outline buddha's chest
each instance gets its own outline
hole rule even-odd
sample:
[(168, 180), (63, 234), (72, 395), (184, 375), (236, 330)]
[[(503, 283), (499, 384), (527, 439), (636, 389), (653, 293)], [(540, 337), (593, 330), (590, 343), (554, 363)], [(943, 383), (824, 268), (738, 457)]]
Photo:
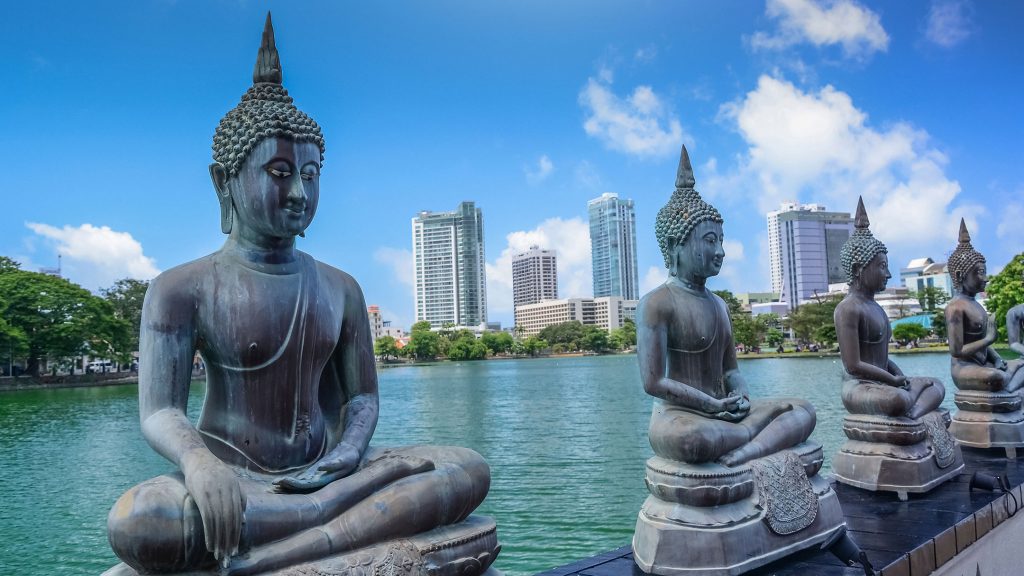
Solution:
[(211, 297), (200, 303), (200, 329), (198, 346), (207, 362), (228, 369), (256, 370), (301, 362), (320, 366), (335, 348), (340, 332), (342, 304), (336, 295), (329, 295), (317, 285), (318, 279), (297, 274), (283, 277), (264, 275), (236, 278), (221, 284)]
[(700, 301), (698, 302), (686, 302), (676, 306), (675, 317), (670, 326), (668, 337), (668, 347), (677, 351), (690, 352), (700, 352), (708, 349), (715, 344), (723, 337), (722, 333), (728, 331), (728, 325), (723, 326), (717, 306), (713, 301)]
[(861, 341), (868, 344), (876, 344), (883, 343), (887, 345), (890, 334), (890, 326), (887, 320), (885, 313), (880, 306), (876, 305), (868, 308), (862, 317), (861, 328)]

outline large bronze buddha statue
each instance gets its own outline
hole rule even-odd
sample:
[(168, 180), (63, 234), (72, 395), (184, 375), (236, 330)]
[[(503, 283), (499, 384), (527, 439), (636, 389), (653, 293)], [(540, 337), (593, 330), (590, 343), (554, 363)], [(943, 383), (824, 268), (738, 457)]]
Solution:
[(991, 347), (997, 339), (996, 322), (975, 299), (976, 294), (984, 291), (987, 281), (985, 257), (974, 249), (965, 222), (961, 219), (958, 244), (947, 264), (956, 293), (947, 304), (945, 309), (952, 378), (959, 390), (955, 396), (955, 402), (959, 410), (953, 417), (951, 432), (962, 445), (979, 448), (1004, 447), (1008, 457), (1015, 458), (1017, 447), (1024, 447), (1024, 414), (1019, 390), (1024, 384), (1024, 361), (1018, 360), (1007, 362)]
[(836, 307), (834, 317), (841, 357), (846, 374), (842, 388), (842, 401), (849, 413), (844, 420), (843, 429), (848, 439), (833, 459), (833, 473), (838, 481), (867, 490), (894, 491), (904, 501), (909, 492), (925, 492), (956, 476), (963, 468), (962, 455), (947, 431), (949, 418), (947, 412), (937, 411), (945, 396), (945, 388), (940, 380), (929, 377), (907, 377), (889, 357), (888, 349), (891, 332), (889, 319), (875, 299), (875, 294), (882, 291), (890, 277), (886, 246), (872, 235), (862, 198), (856, 209), (854, 232), (841, 249), (841, 261), (849, 282), (849, 293)]
[[(152, 282), (144, 304), (140, 340), (140, 415), (143, 434), (151, 446), (180, 470), (131, 487), (115, 504), (107, 520), (112, 549), (124, 562), (108, 574), (174, 573), (260, 574), (287, 568), (287, 574), (342, 573), (462, 574), (487, 571), (498, 550), (493, 520), (469, 515), (487, 495), (490, 477), (487, 463), (471, 449), (433, 446), (385, 449), (369, 447), (378, 418), (378, 389), (367, 310), (359, 286), (352, 277), (297, 250), (294, 243), (310, 223), (317, 209), (324, 140), (318, 125), (295, 107), (284, 86), (269, 13), (251, 87), (217, 127), (210, 173), (221, 205), (221, 223), (228, 240), (218, 252), (164, 272)], [(198, 350), (207, 365), (206, 395), (200, 419), (195, 424), (186, 417), (193, 356)]]
[(645, 478), (650, 494), (640, 512), (633, 541), (634, 557), (641, 570), (658, 574), (738, 574), (804, 548), (818, 544), (842, 530), (844, 525), (839, 503), (828, 483), (816, 474), (822, 463), (822, 446), (807, 441), (815, 426), (815, 408), (802, 399), (751, 399), (744, 379), (738, 369), (730, 320), (725, 302), (706, 287), (707, 280), (719, 273), (724, 259), (722, 218), (718, 210), (703, 200), (697, 191), (686, 148), (682, 149), (674, 194), (657, 215), (656, 233), (670, 276), (668, 281), (643, 297), (637, 310), (638, 358), (644, 390), (656, 399), (648, 431), (655, 456), (647, 461)]

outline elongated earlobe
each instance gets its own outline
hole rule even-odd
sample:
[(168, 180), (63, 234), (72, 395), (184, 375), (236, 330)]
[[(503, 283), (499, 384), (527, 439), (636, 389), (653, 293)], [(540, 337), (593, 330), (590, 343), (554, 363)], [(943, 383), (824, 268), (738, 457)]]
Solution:
[(229, 235), (233, 226), (233, 204), (229, 188), (227, 182), (228, 178), (227, 171), (224, 165), (218, 162), (214, 162), (209, 167), (211, 178), (217, 194), (221, 214), (220, 219), (222, 232)]

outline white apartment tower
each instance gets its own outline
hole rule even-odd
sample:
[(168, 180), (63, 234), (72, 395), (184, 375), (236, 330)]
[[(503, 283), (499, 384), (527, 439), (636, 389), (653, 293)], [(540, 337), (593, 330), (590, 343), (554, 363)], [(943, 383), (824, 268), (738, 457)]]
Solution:
[(636, 226), (633, 200), (619, 198), (617, 194), (605, 193), (600, 197), (589, 201), (588, 205), (593, 271), (593, 288), (595, 297), (616, 296), (631, 300), (637, 299), (639, 288), (636, 249)]
[(818, 294), (827, 294), (829, 284), (847, 282), (840, 261), (840, 249), (853, 232), (853, 220), (848, 212), (828, 212), (823, 205), (813, 204), (783, 203), (779, 210), (768, 213), (767, 217), (772, 287), (772, 291), (781, 294), (781, 300), (787, 302), (791, 309)]
[(531, 246), (529, 250), (513, 256), (512, 267), (513, 300), (517, 326), (519, 319), (519, 310), (522, 306), (558, 298), (557, 279), (557, 260), (555, 251), (541, 249), (537, 246)]
[(474, 327), (486, 323), (486, 282), (482, 211), (472, 202), (461, 202), (454, 212), (420, 212), (412, 221), (414, 271), (415, 313), (416, 321), (426, 320), (435, 328), (451, 323), (457, 326)]

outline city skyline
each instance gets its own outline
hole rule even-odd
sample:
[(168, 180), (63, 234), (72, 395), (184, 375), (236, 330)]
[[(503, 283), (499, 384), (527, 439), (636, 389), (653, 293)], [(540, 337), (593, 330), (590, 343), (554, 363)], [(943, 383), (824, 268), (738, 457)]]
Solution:
[(877, 237), (887, 244), (893, 269), (921, 256), (944, 261), (955, 245), (958, 222), (964, 217), (993, 274), (1024, 246), (1024, 179), (1016, 169), (1024, 159), (1024, 112), (1017, 103), (1024, 84), (1024, 39), (1016, 32), (1024, 4), (941, 0), (911, 3), (851, 0), (625, 4), (581, 1), (472, 4), (445, 0), (384, 6), (327, 3), (179, 3), (154, 0), (130, 3), (15, 3), (5, 13), (6, 90), (0, 93), (1, 141), (11, 168), (0, 226), (0, 252), (33, 269), (56, 266), (59, 252), (64, 276), (94, 291), (124, 277), (145, 278), (216, 251), (224, 241), (208, 170), (212, 132), (249, 86), (266, 10), (272, 9), (285, 84), (298, 106), (321, 125), (327, 142), (317, 215), (298, 248), (351, 274), (387, 320), (407, 328), (415, 319), (409, 217), (421, 210), (449, 208), (470, 197), (487, 215), (484, 242), (488, 320), (513, 324), (511, 257), (535, 244), (558, 250), (560, 297), (593, 295), (586, 201), (608, 192), (635, 200), (639, 295), (667, 276), (653, 233), (654, 216), (671, 194), (680, 144), (690, 148), (698, 191), (725, 217), (725, 265), (710, 286), (740, 292), (770, 290), (770, 270), (765, 215), (784, 201), (822, 204), (837, 212), (852, 212), (862, 194)]
[(462, 327), (473, 327), (487, 324), (486, 276), (482, 210), (472, 201), (462, 201), (455, 210), (442, 212), (422, 211), (412, 219), (412, 247), (413, 251), (415, 320), (428, 322), (435, 327), (451, 324)]

